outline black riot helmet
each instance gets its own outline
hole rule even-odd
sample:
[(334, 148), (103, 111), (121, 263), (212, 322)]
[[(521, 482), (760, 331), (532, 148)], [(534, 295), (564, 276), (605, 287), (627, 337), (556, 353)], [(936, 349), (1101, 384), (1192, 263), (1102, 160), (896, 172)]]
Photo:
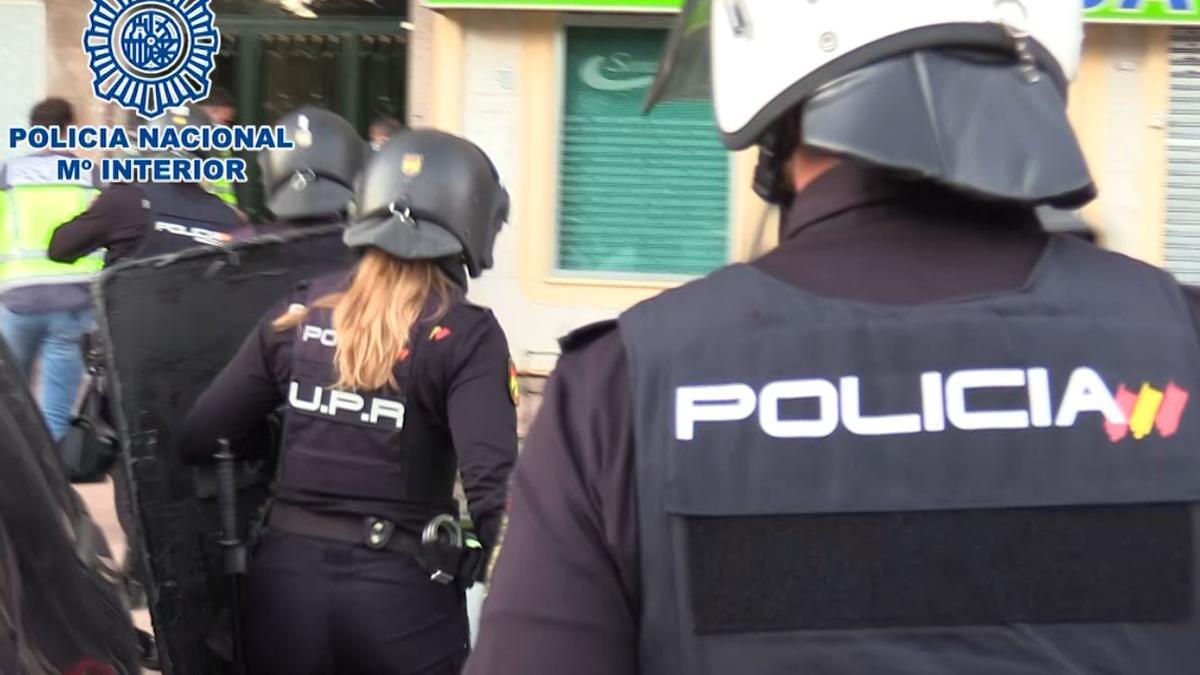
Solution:
[(290, 149), (275, 149), (259, 154), (259, 160), (267, 207), (277, 218), (290, 220), (322, 217), (345, 212), (353, 194), (354, 181), (362, 167), (367, 148), (349, 121), (330, 111), (307, 105), (282, 117), (276, 124), (285, 127), (287, 136), (296, 146)]
[(398, 131), (369, 161), (360, 179), (355, 201), (355, 218), (343, 237), (350, 248), (376, 247), (400, 259), (417, 260), (461, 259), (471, 277), (476, 277), (493, 265), (493, 247), (496, 235), (508, 217), (509, 198), (490, 159), (477, 145), (463, 138), (437, 130), (422, 129)]

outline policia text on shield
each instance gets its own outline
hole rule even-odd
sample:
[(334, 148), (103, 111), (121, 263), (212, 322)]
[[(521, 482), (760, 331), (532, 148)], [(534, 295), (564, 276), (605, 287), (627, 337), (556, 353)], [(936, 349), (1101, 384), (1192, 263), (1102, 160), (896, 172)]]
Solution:
[(467, 675), (773, 675), (781, 673), (927, 675), (1193, 674), (1200, 660), (1197, 592), (1200, 413), (1189, 397), (1200, 388), (1200, 295), (1155, 268), (1042, 229), (1034, 207), (1078, 208), (1096, 192), (1066, 113), (1066, 90), (1079, 64), (1082, 24), (1079, 0), (928, 0), (916, 2), (687, 1), (660, 67), (656, 98), (711, 93), (720, 134), (731, 149), (761, 145), (758, 193), (785, 207), (778, 248), (750, 264), (734, 265), (636, 306), (614, 321), (570, 334), (515, 472), (509, 522)]
[[(165, 183), (143, 182), (113, 184), (106, 188), (88, 209), (57, 229), (49, 242), (48, 255), (53, 260), (69, 263), (104, 248), (105, 265), (112, 265), (122, 260), (144, 258), (175, 252), (198, 245), (216, 245), (230, 242), (241, 224), (237, 212), (203, 189), (199, 183), (201, 175), (191, 182)], [(152, 127), (181, 127), (207, 124), (207, 119), (198, 107), (160, 116), (147, 124)], [(179, 151), (167, 159), (190, 162), (205, 159), (205, 151)]]
[[(458, 137), (430, 130), (397, 133), (369, 162), (359, 182), (356, 217), (343, 239), (363, 256), (352, 270), (325, 275), (301, 286), (268, 312), (229, 364), (198, 399), (184, 426), (183, 455), (192, 462), (211, 461), (217, 438), (229, 437), (235, 453), (247, 458), (262, 448), (246, 441), (276, 407), (283, 406), (278, 478), (264, 537), (256, 544), (247, 584), (245, 621), (248, 673), (394, 673), (457, 675), (467, 654), (468, 634), (463, 589), (482, 577), (486, 550), (497, 540), (508, 474), (516, 453), (515, 410), (508, 388), (509, 364), (506, 338), (492, 313), (463, 300), (466, 280), (491, 266), (492, 241), (507, 216), (507, 196), (490, 161), (478, 147)], [(456, 470), (461, 473), (478, 539), (460, 531), (453, 491)]]

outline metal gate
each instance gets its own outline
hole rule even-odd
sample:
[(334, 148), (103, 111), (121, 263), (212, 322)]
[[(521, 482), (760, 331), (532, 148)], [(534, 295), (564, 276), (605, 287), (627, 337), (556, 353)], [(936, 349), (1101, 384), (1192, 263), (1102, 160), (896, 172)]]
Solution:
[[(323, 12), (340, 7), (375, 7), (380, 16), (301, 19), (285, 17), (235, 14), (233, 10), (269, 4), (263, 0), (225, 0), (216, 7), (229, 13), (218, 13), (218, 24), (223, 39), (212, 83), (233, 92), (238, 105), (238, 124), (268, 124), (297, 107), (308, 104), (330, 109), (347, 118), (364, 136), (372, 119), (384, 116), (405, 120), (406, 100), (408, 29), (406, 3), (399, 0), (341, 0), (319, 3)], [(253, 216), (261, 215), (262, 201), (257, 162), (248, 161), (249, 182), (238, 186), (239, 206)]]
[(1170, 97), (1168, 143), (1168, 170), (1165, 266), (1187, 284), (1200, 284), (1200, 28), (1175, 28), (1172, 34), (1170, 49)]

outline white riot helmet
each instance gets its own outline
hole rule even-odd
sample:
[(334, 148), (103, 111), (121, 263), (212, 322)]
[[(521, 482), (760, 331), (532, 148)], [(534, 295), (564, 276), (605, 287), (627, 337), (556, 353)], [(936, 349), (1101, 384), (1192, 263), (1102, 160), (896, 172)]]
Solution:
[(666, 99), (712, 96), (721, 137), (732, 150), (762, 145), (766, 162), (781, 163), (796, 143), (908, 172), (983, 195), (1024, 202), (1079, 206), (1094, 197), (1094, 185), (1066, 116), (1066, 89), (1078, 68), (1084, 32), (1080, 0), (925, 0), (910, 3), (876, 0), (689, 0), (680, 14), (647, 104)]

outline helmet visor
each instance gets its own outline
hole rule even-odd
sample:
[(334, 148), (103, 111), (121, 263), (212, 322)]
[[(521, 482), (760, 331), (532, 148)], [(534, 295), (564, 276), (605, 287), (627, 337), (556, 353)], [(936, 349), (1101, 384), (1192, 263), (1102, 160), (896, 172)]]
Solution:
[[(643, 110), (648, 112), (661, 101), (709, 99), (712, 93), (710, 19), (712, 8), (712, 0), (687, 0), (671, 29), (655, 79), (647, 95)], [(732, 11), (737, 12), (739, 3), (731, 3)]]

